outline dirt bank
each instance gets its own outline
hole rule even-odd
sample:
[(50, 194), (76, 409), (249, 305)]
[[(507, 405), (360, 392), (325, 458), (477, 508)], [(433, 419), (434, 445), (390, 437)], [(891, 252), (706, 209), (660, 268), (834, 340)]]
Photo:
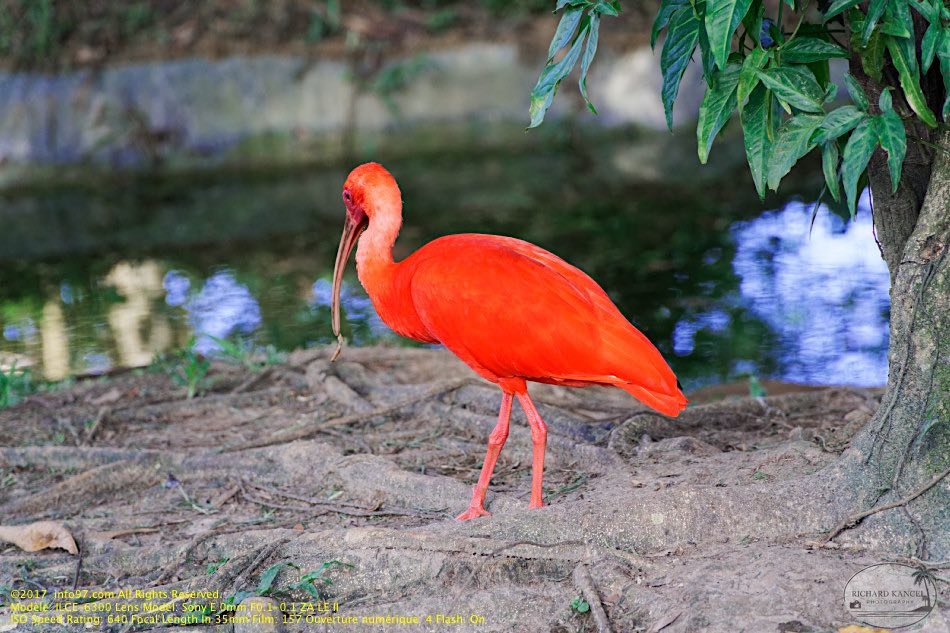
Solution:
[[(324, 351), (295, 352), (286, 363), (256, 370), (215, 364), (207, 392), (191, 400), (162, 373), (130, 373), (36, 396), (0, 413), (0, 524), (20, 524), (39, 519), (61, 520), (81, 544), (82, 558), (54, 549), (31, 554), (0, 544), (0, 631), (10, 626), (12, 589), (48, 589), (52, 605), (54, 590), (100, 590), (100, 599), (88, 603), (118, 616), (120, 606), (142, 615), (163, 591), (217, 591), (218, 598), (159, 599), (180, 611), (185, 603), (213, 618), (226, 597), (248, 592), (273, 595), (283, 607), (284, 630), (385, 630), (393, 626), (306, 624), (327, 599), (328, 616), (421, 618), (416, 630), (527, 631), (620, 631), (825, 632), (851, 624), (842, 600), (845, 582), (864, 566), (899, 558), (899, 551), (872, 551), (845, 532), (827, 549), (809, 547), (850, 511), (845, 500), (834, 498), (825, 471), (878, 405), (879, 390), (825, 389), (696, 405), (674, 421), (646, 412), (620, 391), (537, 388), (532, 391), (550, 429), (546, 474), (546, 509), (529, 511), (530, 435), (519, 410), (488, 495), (492, 518), (462, 523), (451, 518), (465, 509), (497, 411), (499, 394), (444, 351), (368, 348), (346, 350), (341, 361), (331, 366)], [(944, 601), (918, 630), (947, 631), (946, 584), (938, 583)], [(141, 618), (100, 624), (103, 630), (145, 630), (163, 622)], [(110, 593), (122, 590), (152, 590), (150, 597)], [(22, 625), (16, 630), (43, 630), (43, 626)]]

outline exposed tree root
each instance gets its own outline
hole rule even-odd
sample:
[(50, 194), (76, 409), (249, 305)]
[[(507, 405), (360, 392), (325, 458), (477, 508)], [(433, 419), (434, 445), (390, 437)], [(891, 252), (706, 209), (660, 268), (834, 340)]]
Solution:
[(573, 574), (573, 578), (575, 585), (589, 604), (591, 612), (597, 625), (597, 629), (598, 633), (613, 633), (609, 620), (601, 602), (600, 597), (595, 586), (585, 563), (579, 563), (575, 568)]
[(258, 440), (225, 446), (222, 452), (231, 452), (264, 447), (308, 438), (319, 433), (325, 428), (352, 425), (375, 417), (384, 416), (438, 396), (470, 383), (478, 383), (474, 379), (468, 378), (448, 381), (427, 390), (417, 396), (403, 400), (397, 403), (380, 407), (363, 413), (359, 413), (328, 420), (309, 421)]
[(879, 505), (848, 517), (815, 544), (819, 547), (825, 546), (830, 541), (845, 530), (858, 524), (864, 519), (872, 515), (899, 507), (902, 507), (925, 493), (950, 474), (950, 468), (948, 468), (925, 484), (921, 486), (909, 495), (897, 501)]

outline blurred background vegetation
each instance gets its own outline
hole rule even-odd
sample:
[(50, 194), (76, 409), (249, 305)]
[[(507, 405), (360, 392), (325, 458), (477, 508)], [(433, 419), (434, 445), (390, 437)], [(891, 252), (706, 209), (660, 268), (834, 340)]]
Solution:
[[(64, 69), (114, 62), (118, 59), (153, 59), (195, 54), (229, 55), (233, 53), (299, 51), (302, 45), (323, 43), (352, 44), (358, 40), (391, 41), (423, 34), (439, 34), (452, 30), (457, 37), (482, 36), (501, 33), (533, 23), (532, 17), (550, 12), (553, 5), (549, 0), (478, 0), (466, 2), (451, 0), (136, 0), (126, 2), (30, 0), (1, 0), (0, 5), (0, 54), (6, 67), (20, 69)], [(655, 8), (654, 2), (644, 2), (645, 8)]]

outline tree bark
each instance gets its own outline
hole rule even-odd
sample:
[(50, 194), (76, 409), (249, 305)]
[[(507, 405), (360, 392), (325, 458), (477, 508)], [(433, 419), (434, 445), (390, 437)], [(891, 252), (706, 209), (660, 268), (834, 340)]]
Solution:
[[(892, 273), (888, 385), (880, 410), (852, 443), (842, 462), (848, 483), (866, 507), (900, 500), (950, 466), (950, 254), (950, 130), (945, 128), (933, 136), (936, 148), (924, 199), (920, 203), (912, 231), (905, 237), (916, 183), (903, 181), (896, 195), (878, 195), (879, 190), (890, 193), (890, 184), (879, 168), (870, 171), (876, 225), (883, 254)], [(868, 544), (923, 559), (945, 559), (950, 557), (950, 476), (911, 502), (889, 511), (872, 515), (850, 535)], [(919, 166), (909, 177), (919, 177)]]

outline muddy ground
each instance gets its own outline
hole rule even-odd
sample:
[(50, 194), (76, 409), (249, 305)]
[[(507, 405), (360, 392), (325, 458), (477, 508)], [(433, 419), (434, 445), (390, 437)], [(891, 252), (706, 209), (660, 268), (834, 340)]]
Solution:
[[(220, 591), (218, 600), (157, 600), (177, 610), (255, 593), (271, 594), (287, 618), (282, 630), (398, 630), (692, 632), (826, 632), (852, 625), (842, 601), (846, 581), (864, 567), (897, 557), (841, 536), (827, 549), (808, 545), (835, 526), (827, 515), (782, 499), (780, 490), (819, 479), (878, 405), (881, 391), (849, 388), (814, 389), (759, 398), (722, 398), (723, 391), (694, 395), (694, 405), (675, 421), (650, 413), (619, 390), (531, 388), (549, 428), (544, 510), (529, 510), (531, 436), (517, 405), (510, 436), (497, 465), (488, 500), (493, 517), (461, 523), (452, 518), (467, 507), (501, 395), (444, 351), (370, 348), (350, 349), (332, 366), (324, 349), (293, 353), (283, 364), (260, 368), (214, 364), (209, 388), (193, 400), (163, 372), (131, 372), (33, 396), (0, 414), (0, 524), (22, 524), (41, 519), (59, 520), (77, 538), (82, 557), (54, 549), (28, 554), (12, 545), (0, 545), (0, 630), (83, 630), (82, 626), (11, 624), (11, 590), (45, 589), (50, 606), (56, 590)], [(307, 615), (421, 617), (420, 625), (306, 624)], [(909, 630), (948, 631), (946, 583), (938, 583), (944, 600), (930, 617)], [(133, 596), (90, 601), (86, 610), (148, 607), (149, 599)], [(84, 630), (159, 630), (160, 619), (93, 624)], [(208, 630), (245, 630), (239, 618)], [(320, 614), (321, 598), (339, 611)], [(814, 504), (828, 502), (817, 485)]]

